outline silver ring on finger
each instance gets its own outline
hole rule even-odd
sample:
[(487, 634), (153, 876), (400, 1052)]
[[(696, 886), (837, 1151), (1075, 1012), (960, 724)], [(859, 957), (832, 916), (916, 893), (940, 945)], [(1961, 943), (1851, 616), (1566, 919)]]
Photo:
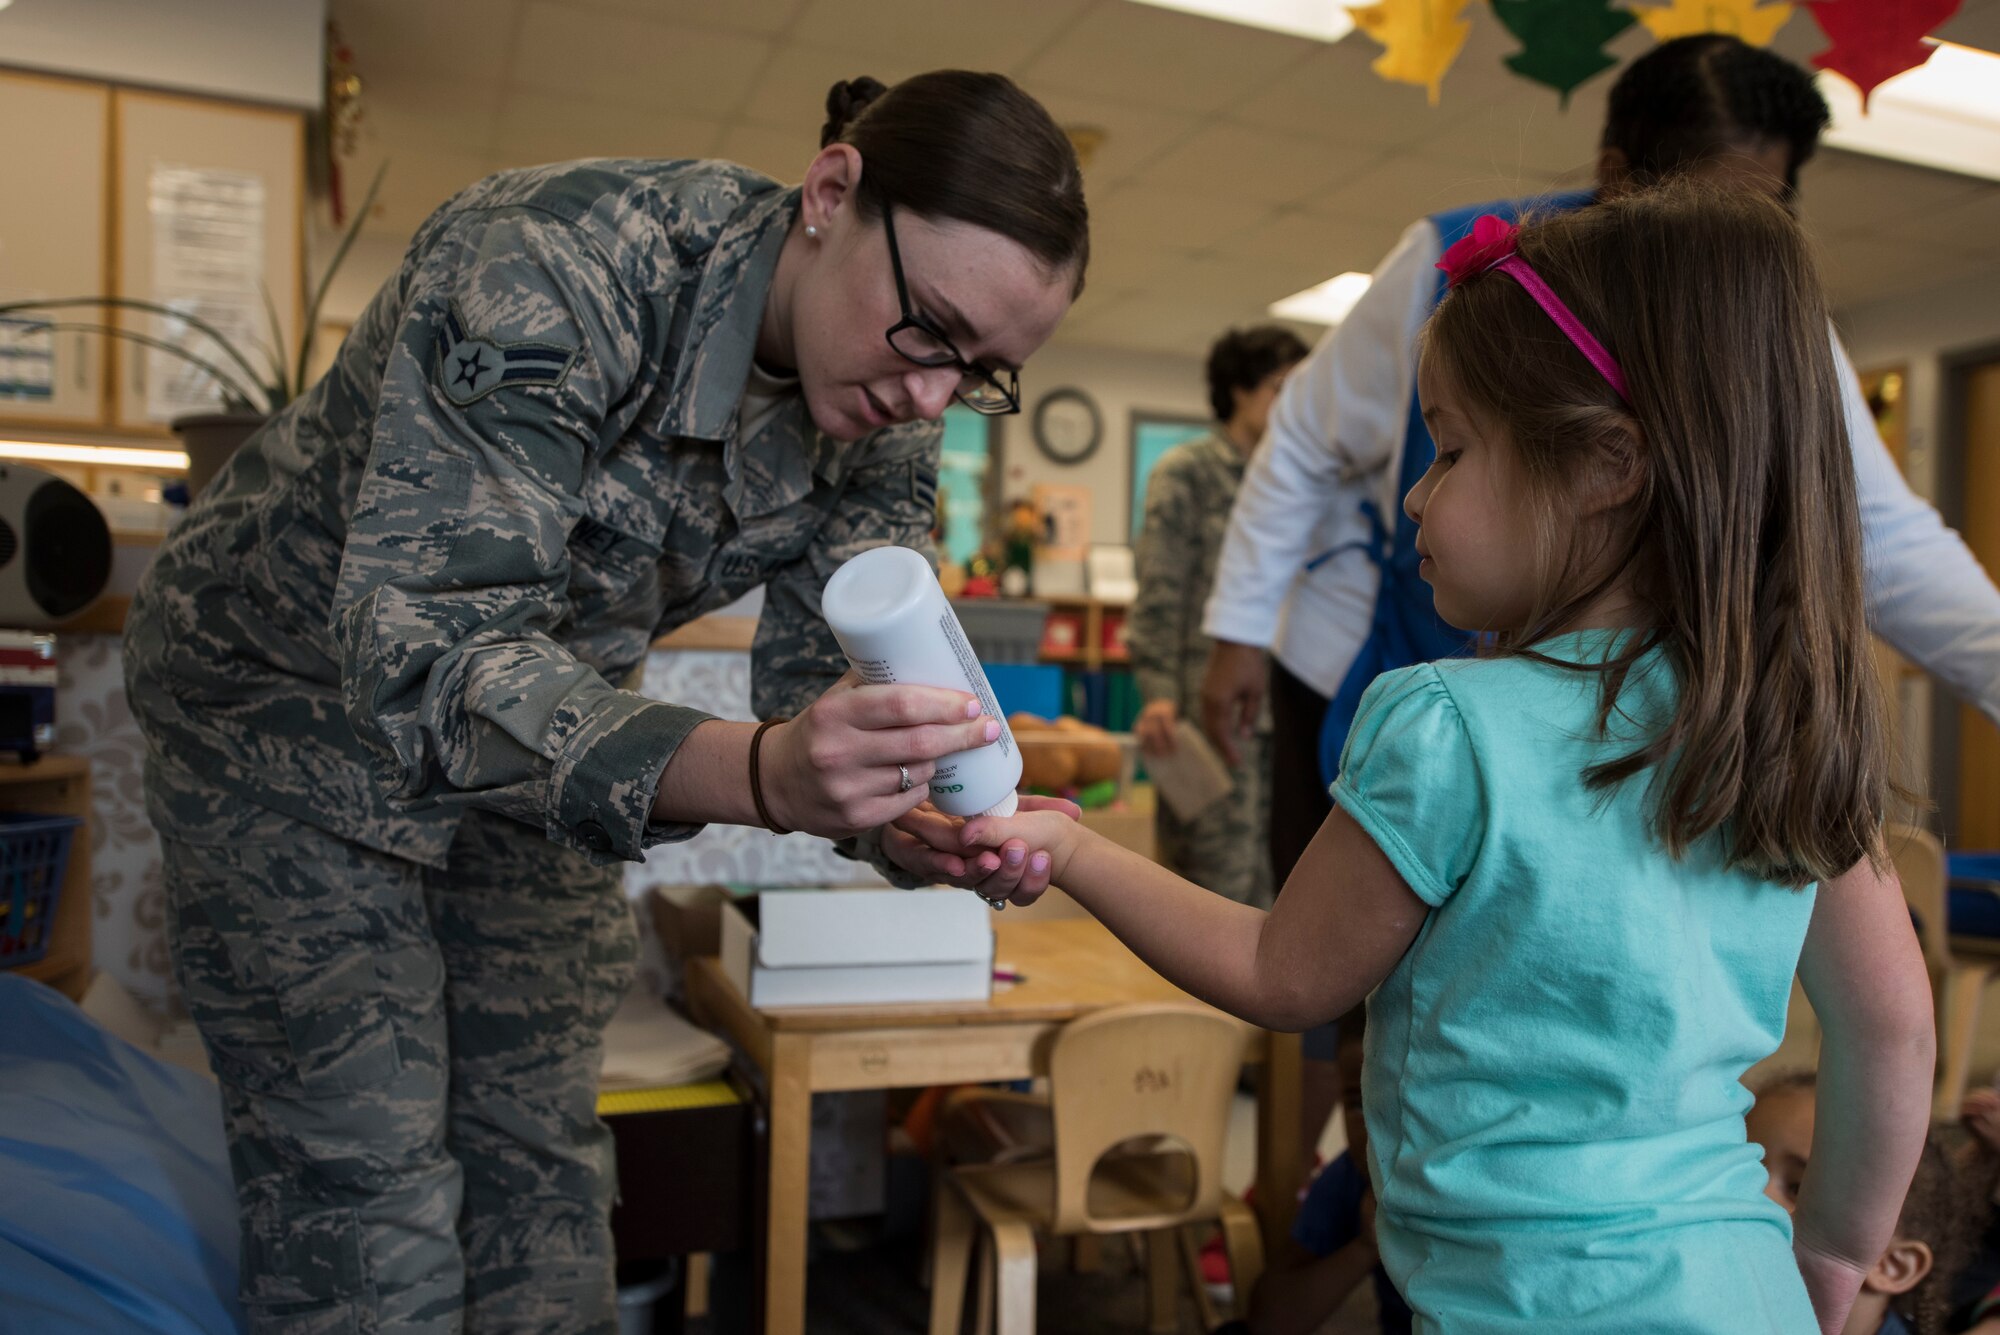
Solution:
[(980, 896), (994, 912), (1004, 911), (1007, 906), (1007, 900), (1003, 898), (993, 898), (981, 895)]
[(912, 777), (907, 766), (898, 765), (900, 778), (898, 790), (899, 793), (907, 792), (914, 786)]

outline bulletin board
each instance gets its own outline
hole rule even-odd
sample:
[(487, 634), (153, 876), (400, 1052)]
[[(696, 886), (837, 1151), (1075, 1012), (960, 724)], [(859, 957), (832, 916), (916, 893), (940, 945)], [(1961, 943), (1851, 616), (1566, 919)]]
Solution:
[(1178, 414), (1135, 411), (1131, 414), (1130, 447), (1129, 526), (1132, 539), (1136, 542), (1144, 521), (1145, 496), (1151, 473), (1161, 457), (1178, 445), (1205, 437), (1217, 429), (1211, 419)]

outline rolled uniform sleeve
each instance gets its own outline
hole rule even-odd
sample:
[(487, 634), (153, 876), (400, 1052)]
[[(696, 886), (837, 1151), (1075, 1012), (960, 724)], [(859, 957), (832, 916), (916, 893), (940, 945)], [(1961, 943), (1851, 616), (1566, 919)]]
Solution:
[[(798, 715), (846, 672), (848, 663), (824, 618), (820, 599), (826, 582), (841, 565), (864, 550), (889, 544), (921, 551), (935, 566), (936, 556), (932, 541), (942, 428), (940, 423), (915, 423), (879, 432), (847, 477), (841, 495), (805, 553), (774, 574), (767, 583), (766, 600), (752, 647), (752, 709), (759, 718)], [(841, 855), (871, 864), (892, 883), (908, 888), (927, 883), (890, 862), (882, 852), (877, 830), (834, 843)]]
[(1135, 558), (1138, 592), (1127, 619), (1131, 672), (1143, 703), (1166, 699), (1185, 710), (1193, 703), (1181, 699), (1181, 659), (1199, 629), (1194, 613), (1206, 591), (1191, 589), (1200, 569), (1200, 499), (1194, 494), (1195, 472), (1189, 456), (1176, 450), (1161, 461), (1148, 482), (1143, 523)]
[(348, 534), (332, 616), (340, 652), (344, 708), (392, 803), (411, 809), (459, 803), (504, 813), (602, 861), (638, 858), (650, 844), (691, 835), (700, 827), (651, 822), (659, 774), (687, 734), (710, 715), (617, 690), (554, 638), (568, 611), (569, 535), (585, 512), (579, 497), (589, 459), (629, 427), (639, 395), (630, 392), (652, 331), (650, 309), (626, 291), (608, 257), (574, 225), (533, 210), (507, 209), (470, 214), (445, 228), (407, 279), (403, 318), (384, 371), (370, 453)]

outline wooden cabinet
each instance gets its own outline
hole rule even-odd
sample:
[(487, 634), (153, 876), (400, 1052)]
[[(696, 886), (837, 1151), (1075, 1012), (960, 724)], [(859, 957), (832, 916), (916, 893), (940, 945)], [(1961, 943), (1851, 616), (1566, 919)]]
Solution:
[[(303, 117), (298, 112), (224, 104), (186, 97), (119, 89), (112, 92), (116, 291), (124, 296), (168, 302), (191, 301), (203, 316), (257, 349), (246, 352), (254, 368), (263, 369), (270, 337), (263, 293), (277, 314), (286, 349), (296, 350), (305, 303), (303, 258), (305, 141)], [(112, 427), (122, 432), (160, 433), (173, 416), (216, 407), (191, 400), (206, 393), (206, 382), (170, 357), (120, 339), (113, 347)], [(119, 316), (125, 327), (174, 340), (186, 335), (158, 316), (126, 311)], [(195, 337), (187, 346), (238, 373), (208, 341)]]
[(92, 971), (91, 790), (89, 761), (77, 756), (49, 755), (30, 763), (0, 762), (0, 809), (77, 817), (86, 822), (72, 837), (65, 878), (57, 902), (49, 952), (41, 959), (15, 971), (45, 983), (80, 1001)]
[[(111, 91), (100, 85), (18, 73), (0, 73), (0, 179), (6, 190), (0, 201), (0, 300), (101, 295), (110, 289), (108, 258), (108, 161)], [(102, 337), (84, 332), (31, 333), (22, 323), (0, 321), (0, 423), (56, 428), (75, 425), (101, 426), (106, 416), (106, 344)], [(100, 323), (104, 316), (93, 307), (53, 314), (51, 318)]]
[[(304, 312), (305, 121), (300, 112), (223, 103), (24, 73), (0, 74), (0, 299), (109, 295), (181, 304), (231, 333), (244, 348), (259, 383), (266, 381), (271, 311), (275, 311), (286, 348), (296, 350)], [(0, 321), (0, 426), (159, 437), (175, 415), (218, 408), (206, 379), (169, 354), (84, 331), (38, 332), (22, 321)], [(187, 346), (250, 380), (247, 373), (182, 324), (140, 312), (78, 308), (29, 318), (117, 326)]]

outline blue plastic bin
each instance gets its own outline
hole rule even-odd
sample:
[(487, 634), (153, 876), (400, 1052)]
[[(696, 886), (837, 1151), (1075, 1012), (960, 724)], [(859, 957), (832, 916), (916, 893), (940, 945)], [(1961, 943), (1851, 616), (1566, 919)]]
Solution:
[(69, 860), (72, 837), (82, 823), (79, 817), (0, 811), (0, 969), (34, 963), (45, 956), (50, 945), (52, 927)]

